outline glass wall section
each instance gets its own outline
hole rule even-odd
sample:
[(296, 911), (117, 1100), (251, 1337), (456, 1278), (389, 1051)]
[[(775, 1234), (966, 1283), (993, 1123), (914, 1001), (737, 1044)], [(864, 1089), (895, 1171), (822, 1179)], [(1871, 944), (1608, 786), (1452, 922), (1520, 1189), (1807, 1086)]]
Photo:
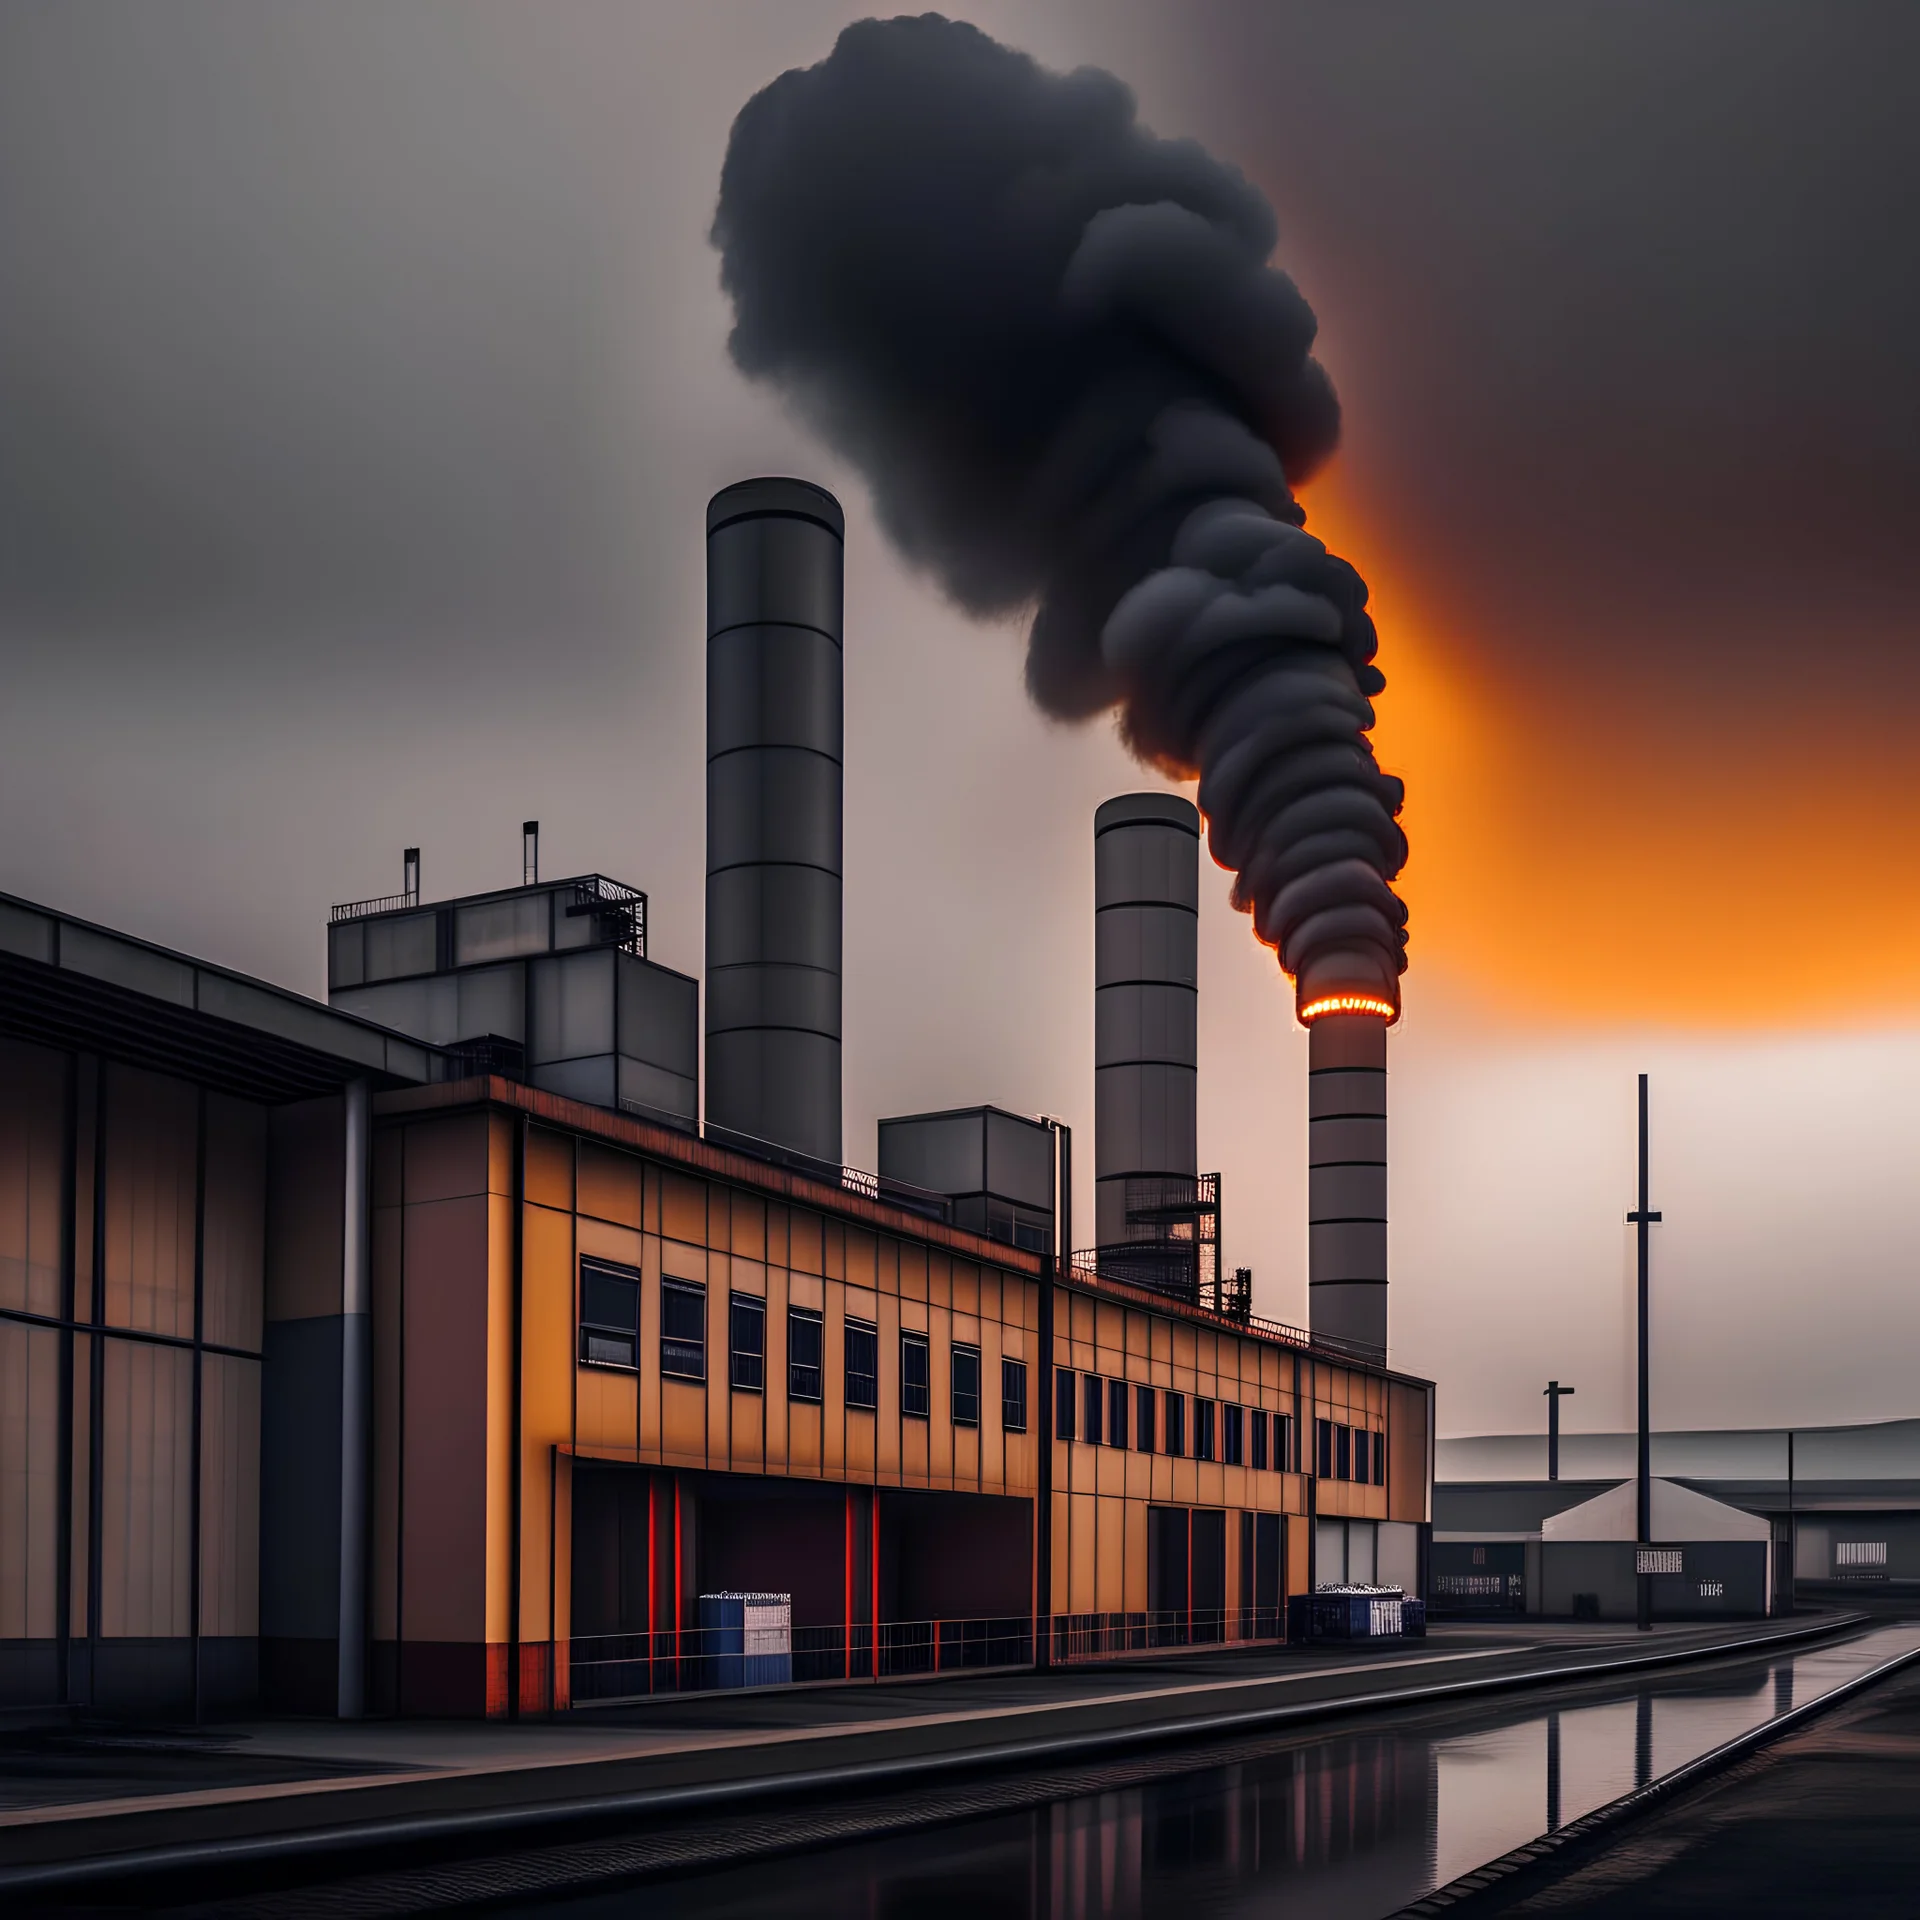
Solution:
[(192, 1086), (130, 1067), (109, 1066), (106, 1083), (106, 1324), (191, 1339), (194, 1332), (196, 1193), (198, 1150), (198, 1097)]
[(210, 1353), (202, 1356), (201, 1459), (200, 1471), (200, 1632), (207, 1637), (252, 1637), (258, 1633), (259, 1563), (260, 1367), (254, 1360)]
[(56, 1330), (0, 1318), (0, 1642), (52, 1638), (58, 1630), (60, 1335)]
[(261, 1346), (264, 1285), (266, 1148), (266, 1116), (263, 1109), (218, 1095), (206, 1097), (206, 1153), (202, 1269), (202, 1324), (205, 1343), (257, 1353)]
[(67, 1059), (56, 1051), (0, 1038), (0, 1306), (52, 1317), (61, 1314), (62, 1210), (67, 1079)]
[(193, 1354), (190, 1349), (111, 1337), (105, 1343), (105, 1388), (101, 1413), (101, 1631), (111, 1637), (183, 1637), (191, 1633), (192, 1401)]

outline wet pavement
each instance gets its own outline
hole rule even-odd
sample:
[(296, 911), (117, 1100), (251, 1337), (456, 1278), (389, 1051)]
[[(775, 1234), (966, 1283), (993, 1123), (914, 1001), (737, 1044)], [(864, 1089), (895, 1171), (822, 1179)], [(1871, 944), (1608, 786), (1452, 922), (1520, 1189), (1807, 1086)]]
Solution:
[[(1337, 1730), (1242, 1745), (1230, 1759), (1177, 1772), (1114, 1768), (1045, 1803), (796, 1853), (807, 1842), (801, 1815), (757, 1835), (751, 1819), (732, 1823), (723, 1840), (738, 1853), (762, 1842), (784, 1850), (776, 1858), (638, 1881), (616, 1892), (506, 1904), (502, 1912), (596, 1920), (604, 1916), (868, 1916), (870, 1920), (945, 1920), (945, 1916), (1025, 1915), (1037, 1920), (1197, 1920), (1255, 1914), (1301, 1920), (1382, 1917), (1464, 1873), (1665, 1773), (1741, 1732), (1920, 1645), (1920, 1627), (1896, 1626), (1789, 1655), (1695, 1669), (1638, 1685), (1595, 1683), (1556, 1697), (1522, 1696), (1497, 1707), (1395, 1715)], [(1596, 1890), (1591, 1908), (1566, 1908), (1564, 1888), (1549, 1896), (1553, 1913), (1809, 1911), (1805, 1906), (1724, 1904), (1712, 1891), (1720, 1856), (1744, 1842), (1702, 1829), (1702, 1876), (1688, 1901), (1651, 1906), (1640, 1882)], [(1897, 1685), (1906, 1744), (1879, 1797), (1882, 1842), (1896, 1829), (1891, 1808), (1920, 1783), (1920, 1672), (1838, 1711), (1849, 1724)], [(1841, 1798), (1875, 1767), (1855, 1735), (1834, 1778)], [(1838, 1797), (1801, 1821), (1801, 1848), (1811, 1860)], [(1664, 1868), (1642, 1848), (1643, 1877), (1664, 1886)], [(1791, 1747), (1829, 1737), (1819, 1722)]]
[(1555, 1916), (1560, 1920), (1661, 1920), (1661, 1916), (1736, 1914), (1756, 1920), (1906, 1920), (1920, 1910), (1920, 1666), (1866, 1692), (1619, 1835), (1596, 1856), (1567, 1871), (1554, 1871), (1461, 1908), (1462, 1916)]

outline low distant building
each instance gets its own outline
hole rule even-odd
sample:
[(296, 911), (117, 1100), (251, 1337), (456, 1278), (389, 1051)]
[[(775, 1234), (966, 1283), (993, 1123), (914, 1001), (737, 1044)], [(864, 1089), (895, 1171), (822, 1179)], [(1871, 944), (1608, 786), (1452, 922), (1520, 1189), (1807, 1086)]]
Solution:
[[(1875, 1589), (1920, 1588), (1920, 1419), (1825, 1427), (1674, 1431), (1653, 1435), (1653, 1467), (1674, 1494), (1690, 1492), (1746, 1515), (1751, 1540), (1766, 1536), (1771, 1570), (1766, 1605), (1743, 1606), (1742, 1612), (1778, 1611), (1800, 1597), (1839, 1596)], [(1443, 1439), (1437, 1445), (1432, 1605), (1440, 1614), (1571, 1613), (1571, 1595), (1596, 1588), (1547, 1581), (1545, 1544), (1594, 1501), (1623, 1496), (1631, 1527), (1636, 1438), (1632, 1433), (1564, 1434), (1560, 1454), (1569, 1477), (1548, 1480), (1543, 1436), (1495, 1435)]]

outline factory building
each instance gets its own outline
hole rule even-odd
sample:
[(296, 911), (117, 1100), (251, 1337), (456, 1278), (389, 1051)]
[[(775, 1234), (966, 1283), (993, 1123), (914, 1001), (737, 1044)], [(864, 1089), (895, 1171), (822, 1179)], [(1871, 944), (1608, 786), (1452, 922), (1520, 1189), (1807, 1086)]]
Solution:
[(1288, 1596), (1333, 1579), (1426, 1585), (1433, 1391), (1368, 1346), (1263, 1322), (1220, 1270), (1219, 1183), (1195, 1171), (1193, 1030), (1196, 824), (1184, 800), (1126, 795), (1096, 821), (1097, 1244), (1074, 1251), (1068, 1130), (990, 1106), (883, 1120), (874, 1173), (841, 1164), (839, 508), (816, 488), (778, 480), (726, 490), (710, 508), (708, 948), (704, 982), (649, 960), (647, 896), (598, 874), (543, 881), (529, 821), (519, 886), (431, 902), (410, 849), (400, 893), (336, 908), (327, 927), (327, 1006), (22, 901), (0, 900), (0, 1704), (192, 1716), (244, 1711), (511, 1716), (739, 1680), (715, 1649), (746, 1596), (779, 1595), (788, 1633), (764, 1680), (879, 1678), (1283, 1637)]

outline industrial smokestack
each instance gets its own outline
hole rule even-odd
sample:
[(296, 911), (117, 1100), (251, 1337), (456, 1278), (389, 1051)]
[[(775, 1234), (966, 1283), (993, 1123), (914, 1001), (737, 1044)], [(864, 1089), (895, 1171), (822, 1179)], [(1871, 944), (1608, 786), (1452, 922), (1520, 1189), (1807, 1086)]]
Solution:
[(1300, 1010), (1351, 997), (1398, 1011), (1407, 912), (1389, 885), (1405, 861), (1400, 782), (1377, 767), (1367, 736), (1383, 680), (1361, 578), (1305, 532), (1295, 492), (1335, 448), (1340, 409), (1311, 350), (1317, 322), (1296, 287), (1269, 262), (1277, 237), (1272, 208), (1246, 179), (1189, 141), (1161, 141), (1139, 125), (1128, 89), (1094, 68), (1054, 75), (967, 25), (926, 15), (850, 25), (821, 64), (781, 75), (742, 108), (729, 141), (713, 232), (736, 317), (729, 348), (742, 371), (771, 383), (872, 482), (877, 513), (897, 546), (971, 613), (1001, 616), (1031, 605), (1027, 686), (1050, 715), (1079, 719), (1118, 705), (1124, 737), (1142, 759), (1174, 777), (1197, 777), (1213, 856), (1236, 875), (1233, 896), (1293, 980)]
[(843, 673), (842, 660), (843, 513), (831, 493), (798, 479), (759, 478), (716, 493), (708, 508), (708, 728), (705, 1111), (709, 1130), (767, 1142), (837, 1166), (841, 1158), (841, 1038)]
[(1196, 1114), (1197, 939), (1199, 815), (1189, 800), (1163, 792), (1142, 792), (1109, 799), (1095, 813), (1096, 1232), (1099, 1246), (1110, 1247), (1129, 1238), (1125, 1191), (1130, 1178), (1194, 1179), (1197, 1173)]
[(1387, 1122), (1386, 1019), (1376, 1010), (1326, 1010), (1309, 1020), (1309, 1330), (1337, 1339), (1384, 1360), (1387, 1346)]

